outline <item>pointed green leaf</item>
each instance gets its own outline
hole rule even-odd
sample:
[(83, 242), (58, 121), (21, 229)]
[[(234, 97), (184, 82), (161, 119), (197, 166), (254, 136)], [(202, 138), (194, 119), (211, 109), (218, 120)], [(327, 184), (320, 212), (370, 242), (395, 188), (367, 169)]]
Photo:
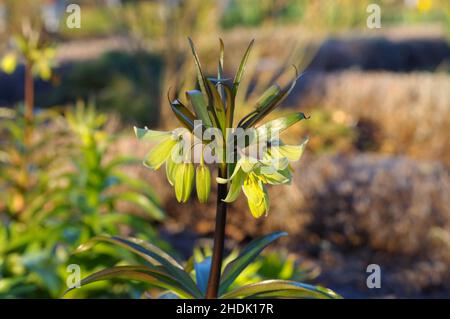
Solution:
[(317, 286), (310, 285), (288, 280), (267, 280), (261, 282), (244, 286), (222, 295), (220, 297), (224, 299), (239, 298), (297, 298), (320, 299), (328, 299), (341, 298), (340, 296), (331, 290)]
[[(224, 64), (224, 44), (222, 39), (219, 39), (220, 45), (220, 51), (218, 67), (218, 75), (217, 77), (219, 82), (220, 82), (223, 80), (224, 76), (223, 72)], [(219, 94), (225, 106), (225, 95), (223, 85), (224, 84), (220, 83), (218, 84), (218, 88)]]
[(188, 39), (191, 49), (193, 56), (194, 56), (197, 73), (197, 77), (200, 88), (206, 103), (210, 104), (210, 100), (211, 100), (208, 87), (206, 78), (203, 73), (198, 55), (195, 49), (195, 47), (191, 38), (189, 37)]
[(201, 294), (191, 277), (184, 271), (182, 266), (171, 256), (156, 246), (142, 240), (134, 238), (123, 238), (115, 236), (111, 237), (105, 236), (98, 236), (94, 237), (84, 244), (80, 245), (77, 249), (75, 253), (79, 253), (89, 249), (99, 242), (106, 242), (115, 244), (129, 250), (143, 258), (152, 265), (161, 265), (166, 269), (168, 273), (172, 275), (193, 295), (197, 298), (201, 298)]
[(207, 80), (207, 83), (209, 87), (210, 91), (212, 95), (213, 107), (213, 111), (218, 121), (219, 127), (223, 133), (224, 131), (225, 133), (225, 128), (226, 124), (225, 123), (226, 117), (225, 112), (225, 108), (216, 86), (209, 80)]
[[(175, 278), (169, 275), (159, 267), (152, 268), (144, 266), (117, 266), (110, 268), (104, 269), (93, 274), (81, 280), (80, 284), (83, 286), (95, 282), (116, 278), (122, 278), (131, 280), (135, 280), (147, 283), (160, 288), (169, 290), (182, 298), (195, 298), (190, 292), (185, 290), (183, 286), (179, 284)], [(63, 294), (65, 294), (76, 288), (70, 288)]]
[(170, 102), (172, 110), (181, 124), (187, 128), (188, 130), (193, 131), (194, 127), (194, 122), (196, 119), (195, 115), (184, 105), (178, 100), (174, 100), (176, 101)]
[[(290, 86), (286, 88), (273, 95), (269, 95), (263, 99), (266, 105), (258, 107), (256, 115), (252, 117), (245, 121), (245, 124), (241, 119), (241, 127), (247, 128), (255, 125), (273, 111), (276, 107), (280, 105), (291, 92), (295, 86), (298, 79), (298, 73), (297, 68), (293, 65), (295, 72), (295, 77)], [(273, 92), (277, 91), (274, 87)]]
[(249, 45), (242, 59), (239, 67), (234, 79), (233, 84), (233, 95), (236, 96), (237, 94), (240, 83), (245, 70), (245, 67), (254, 42), (254, 40), (252, 40)]
[(270, 105), (272, 101), (274, 101), (276, 97), (280, 94), (281, 90), (280, 86), (276, 84), (268, 88), (261, 96), (258, 100), (255, 108), (258, 110), (263, 110), (268, 106)]
[(226, 127), (228, 128), (232, 128), (233, 126), (235, 107), (235, 100), (233, 96), (232, 90), (229, 85), (226, 84), (222, 84), (222, 88), (224, 89), (225, 100), (226, 110)]
[(274, 241), (281, 237), (288, 235), (284, 232), (277, 232), (258, 238), (249, 243), (240, 253), (238, 257), (228, 264), (225, 268), (222, 275), (220, 286), (220, 294), (222, 294), (227, 291), (227, 290), (234, 281), (245, 268), (261, 253), (261, 251)]
[(209, 118), (207, 106), (201, 92), (197, 90), (186, 91), (186, 95), (189, 101), (197, 116), (201, 121), (202, 119), (203, 124), (209, 127), (213, 126), (212, 125), (211, 119)]

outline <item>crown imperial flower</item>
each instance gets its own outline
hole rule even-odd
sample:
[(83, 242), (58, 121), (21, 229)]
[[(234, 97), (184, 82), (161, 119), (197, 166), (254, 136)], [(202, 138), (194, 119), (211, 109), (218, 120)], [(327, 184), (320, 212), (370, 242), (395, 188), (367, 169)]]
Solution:
[[(291, 84), (285, 88), (275, 85), (266, 90), (257, 103), (254, 110), (245, 116), (234, 127), (234, 116), (236, 96), (253, 41), (249, 45), (233, 81), (223, 78), (223, 45), (221, 41), (221, 51), (217, 78), (209, 78), (205, 77), (192, 41), (189, 42), (194, 56), (200, 90), (191, 90), (186, 92), (186, 105), (179, 99), (169, 100), (172, 111), (184, 128), (171, 131), (159, 131), (135, 128), (136, 135), (140, 140), (154, 143), (153, 147), (144, 158), (144, 166), (156, 170), (165, 164), (167, 180), (175, 190), (176, 199), (183, 203), (189, 200), (195, 183), (198, 200), (202, 203), (208, 202), (211, 186), (211, 172), (207, 164), (210, 156), (216, 159), (215, 163), (219, 170), (219, 176), (215, 179), (219, 184), (226, 185), (227, 193), (221, 200), (227, 203), (235, 201), (242, 190), (247, 199), (250, 211), (255, 218), (267, 215), (269, 208), (269, 198), (266, 186), (288, 184), (292, 181), (292, 170), (289, 163), (300, 159), (306, 144), (307, 140), (298, 145), (287, 145), (278, 139), (279, 134), (294, 124), (306, 118), (304, 114), (299, 112), (256, 126), (279, 105), (292, 90), (298, 77), (297, 73)], [(235, 135), (239, 130), (243, 132), (243, 136)]]

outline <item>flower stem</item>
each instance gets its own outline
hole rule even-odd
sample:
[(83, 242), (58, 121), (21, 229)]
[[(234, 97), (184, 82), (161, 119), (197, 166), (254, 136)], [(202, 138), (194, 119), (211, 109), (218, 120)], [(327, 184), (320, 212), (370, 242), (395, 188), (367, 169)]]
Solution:
[[(227, 194), (227, 184), (218, 184), (216, 214), (216, 220), (214, 236), (214, 241), (212, 259), (211, 267), (208, 282), (206, 293), (206, 299), (216, 299), (218, 296), (223, 255), (225, 235), (227, 208), (227, 203), (223, 201)], [(227, 170), (226, 165), (222, 165), (219, 169), (219, 177), (223, 178), (227, 178)]]
[(29, 62), (27, 62), (25, 66), (25, 99), (24, 97), (25, 103), (25, 117), (28, 122), (32, 122), (31, 121), (33, 117), (34, 99), (34, 87), (32, 69), (33, 65)]

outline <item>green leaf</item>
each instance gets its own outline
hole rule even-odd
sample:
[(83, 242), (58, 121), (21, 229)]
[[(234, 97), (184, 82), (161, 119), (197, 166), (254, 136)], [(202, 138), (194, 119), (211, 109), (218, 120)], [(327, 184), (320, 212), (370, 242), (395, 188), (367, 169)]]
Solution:
[(236, 289), (228, 293), (223, 294), (220, 298), (226, 299), (237, 298), (299, 298), (322, 299), (341, 298), (340, 296), (331, 290), (322, 287), (310, 285), (288, 280), (268, 280), (244, 286)]
[(194, 122), (196, 119), (195, 115), (184, 105), (178, 100), (177, 100), (170, 102), (170, 103), (172, 110), (177, 118), (183, 126), (185, 126), (188, 130), (193, 131), (194, 127)]
[(228, 128), (232, 128), (233, 126), (234, 115), (235, 105), (235, 100), (233, 97), (232, 89), (226, 84), (222, 84), (222, 88), (224, 89), (225, 98), (226, 104), (225, 102), (226, 108), (226, 127)]
[[(108, 268), (97, 272), (81, 280), (80, 284), (83, 286), (95, 282), (116, 278), (122, 278), (131, 280), (135, 280), (147, 283), (160, 288), (169, 290), (182, 298), (195, 298), (190, 292), (185, 290), (183, 286), (178, 283), (176, 278), (169, 275), (159, 267), (152, 268), (145, 266), (115, 266), (117, 267)], [(64, 296), (67, 293), (76, 288), (70, 288), (64, 292)]]
[(156, 246), (142, 240), (134, 238), (122, 238), (115, 236), (111, 237), (105, 236), (95, 236), (86, 243), (78, 247), (75, 253), (79, 253), (89, 249), (99, 242), (107, 242), (115, 244), (127, 249), (143, 258), (152, 265), (161, 265), (166, 269), (168, 273), (174, 276), (191, 294), (197, 298), (201, 298), (201, 294), (191, 277), (184, 271), (182, 266), (171, 256)]
[(207, 106), (201, 92), (197, 90), (186, 91), (186, 95), (192, 106), (198, 118), (202, 121), (204, 125), (211, 127), (212, 125), (211, 119), (209, 118)]
[(245, 67), (254, 42), (254, 40), (252, 40), (249, 45), (242, 59), (239, 67), (234, 79), (233, 84), (233, 95), (236, 96), (237, 94), (240, 83), (245, 70)]
[(224, 105), (218, 91), (216, 86), (210, 80), (206, 80), (209, 87), (210, 91), (212, 95), (213, 105), (213, 110), (212, 110), (216, 117), (218, 121), (219, 127), (220, 128), (222, 132), (225, 132), (226, 125), (225, 120), (226, 120), (225, 109)]
[(259, 110), (263, 110), (269, 106), (281, 92), (281, 89), (279, 85), (275, 84), (268, 88), (261, 96), (258, 100), (256, 105), (256, 109)]
[(209, 276), (211, 265), (212, 260), (211, 257), (206, 257), (203, 261), (199, 262), (194, 262), (194, 266), (196, 277), (197, 285), (200, 290), (202, 294), (206, 294), (206, 292)]
[[(222, 39), (219, 39), (220, 45), (220, 51), (218, 67), (218, 74), (217, 79), (218, 77), (219, 83), (224, 77), (223, 71), (224, 65), (224, 44)], [(220, 83), (218, 85), (220, 97), (225, 105), (225, 95), (222, 83)]]
[(220, 285), (219, 294), (222, 294), (227, 291), (227, 290), (233, 282), (246, 267), (261, 253), (261, 251), (274, 241), (281, 237), (288, 235), (284, 232), (274, 232), (274, 233), (258, 238), (249, 243), (240, 253), (238, 257), (229, 263), (225, 268), (223, 272)]
[[(290, 86), (282, 90), (278, 90), (276, 85), (269, 88), (267, 93), (263, 94), (263, 96), (259, 101), (260, 103), (264, 103), (264, 105), (257, 104), (256, 115), (252, 116), (247, 119), (247, 115), (245, 118), (245, 122), (241, 119), (240, 127), (247, 128), (255, 125), (270, 113), (278, 106), (283, 102), (285, 98), (289, 95), (295, 86), (298, 78), (298, 72), (296, 67), (294, 66), (295, 73), (295, 77)], [(253, 112), (248, 115), (252, 115)]]
[(114, 199), (125, 201), (136, 205), (142, 208), (152, 217), (157, 220), (161, 220), (165, 218), (165, 215), (161, 208), (151, 201), (149, 198), (142, 194), (134, 192), (128, 191), (130, 192), (123, 192), (114, 195)]
[(203, 93), (204, 98), (206, 103), (210, 104), (211, 99), (210, 96), (206, 78), (203, 73), (201, 67), (200, 61), (194, 45), (192, 40), (189, 36), (188, 39), (191, 49), (193, 56), (194, 56), (197, 73), (198, 82), (202, 93)]

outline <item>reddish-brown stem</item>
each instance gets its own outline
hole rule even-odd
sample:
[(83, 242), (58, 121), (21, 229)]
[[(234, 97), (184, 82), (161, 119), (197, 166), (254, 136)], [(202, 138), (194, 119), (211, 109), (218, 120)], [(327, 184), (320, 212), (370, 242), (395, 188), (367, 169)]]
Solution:
[(24, 90), (25, 100), (25, 117), (29, 124), (31, 122), (33, 118), (34, 98), (34, 86), (32, 70), (32, 65), (29, 61), (25, 65), (25, 86)]
[[(218, 296), (223, 256), (225, 236), (227, 209), (227, 203), (222, 200), (226, 198), (227, 192), (227, 184), (218, 184), (216, 214), (216, 219), (213, 250), (211, 266), (207, 288), (206, 295), (206, 299), (216, 299)], [(227, 172), (226, 165), (224, 165), (219, 168), (219, 177), (223, 178), (227, 178)]]

